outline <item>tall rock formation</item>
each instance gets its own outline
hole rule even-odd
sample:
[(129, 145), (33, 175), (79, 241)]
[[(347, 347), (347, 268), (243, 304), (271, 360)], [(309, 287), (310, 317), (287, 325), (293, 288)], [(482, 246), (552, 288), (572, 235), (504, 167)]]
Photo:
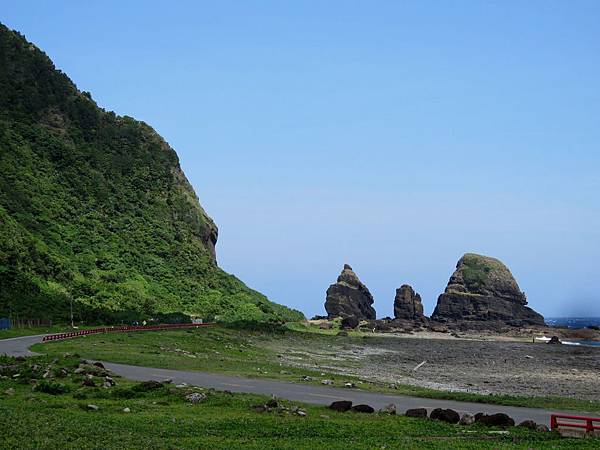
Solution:
[[(270, 301), (218, 267), (215, 254), (217, 227), (201, 206), (192, 187), (181, 169), (177, 154), (160, 135), (146, 123), (98, 107), (89, 92), (83, 92), (62, 72), (56, 69), (49, 57), (19, 34), (0, 24), (0, 317), (68, 320), (72, 303), (76, 322), (129, 322), (143, 316), (156, 317), (160, 314), (182, 313), (233, 320), (300, 320), (303, 315)], [(205, 167), (201, 170), (219, 170), (215, 167)]]
[(329, 318), (338, 317), (347, 317), (352, 316), (358, 319), (365, 319), (372, 320), (376, 318), (376, 313), (372, 305), (374, 301), (372, 296), (366, 286), (362, 283), (349, 265), (345, 264), (343, 269), (336, 282), (327, 289), (325, 307)]
[(394, 316), (396, 319), (417, 320), (421, 321), (426, 319), (423, 313), (423, 307), (420, 295), (414, 291), (414, 289), (409, 285), (405, 284), (396, 290), (396, 294), (394, 302)]
[(431, 318), (440, 321), (500, 321), (519, 326), (527, 324), (544, 325), (544, 320), (542, 316), (527, 306), (526, 296), (520, 289), (516, 281), (507, 267), (497, 259), (475, 254), (467, 253), (457, 263), (456, 270), (451, 277), (444, 293), (439, 296), (437, 305)]

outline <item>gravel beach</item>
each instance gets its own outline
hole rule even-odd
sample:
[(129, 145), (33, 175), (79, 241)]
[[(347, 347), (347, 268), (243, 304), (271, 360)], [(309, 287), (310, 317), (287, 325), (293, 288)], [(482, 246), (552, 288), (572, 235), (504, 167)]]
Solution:
[(399, 383), (457, 392), (469, 392), (481, 394), (505, 394), (527, 396), (557, 396), (600, 401), (600, 348), (498, 340), (499, 341), (449, 338), (431, 338), (440, 333), (432, 333), (421, 337), (371, 336), (360, 339), (312, 339), (308, 343), (304, 339), (286, 340), (286, 348), (277, 348), (285, 362), (295, 366), (358, 376), (364, 379), (388, 383)]

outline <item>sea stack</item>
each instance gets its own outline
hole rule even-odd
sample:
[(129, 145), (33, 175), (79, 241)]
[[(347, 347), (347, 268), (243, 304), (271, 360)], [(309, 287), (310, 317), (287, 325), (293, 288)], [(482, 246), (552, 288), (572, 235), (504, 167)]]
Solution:
[(410, 285), (405, 284), (396, 290), (396, 294), (394, 302), (394, 315), (395, 319), (416, 320), (422, 321), (426, 319), (423, 313), (423, 306), (421, 300), (421, 296), (417, 293), (414, 290)]
[(372, 296), (366, 286), (362, 283), (349, 265), (345, 264), (343, 269), (336, 282), (327, 289), (325, 307), (329, 318), (340, 317), (354, 317), (358, 319), (374, 320), (376, 317), (376, 313), (372, 305), (374, 301)]
[(544, 325), (544, 317), (527, 306), (526, 296), (520, 289), (509, 269), (498, 259), (471, 253), (467, 253), (458, 262), (456, 268), (449, 281), (444, 293), (439, 296), (437, 305), (431, 318), (438, 321), (501, 321), (513, 326), (532, 325)]

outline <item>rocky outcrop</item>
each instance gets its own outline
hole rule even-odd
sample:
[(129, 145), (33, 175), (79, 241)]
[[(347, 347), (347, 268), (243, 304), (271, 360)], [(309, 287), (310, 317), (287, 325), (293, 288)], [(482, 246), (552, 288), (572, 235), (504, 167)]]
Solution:
[(329, 318), (338, 317), (347, 317), (352, 316), (358, 319), (365, 319), (370, 320), (375, 319), (376, 315), (374, 308), (371, 306), (374, 300), (366, 286), (362, 283), (349, 265), (345, 264), (343, 269), (336, 282), (329, 287), (326, 293), (326, 298), (325, 307)]
[(528, 325), (544, 325), (544, 320), (542, 316), (527, 306), (526, 296), (520, 289), (516, 281), (507, 267), (497, 259), (470, 253), (464, 255), (457, 263), (456, 270), (451, 277), (444, 293), (439, 296), (437, 305), (431, 318), (438, 321), (501, 321), (515, 326)]
[(414, 289), (409, 285), (405, 284), (396, 290), (396, 294), (394, 302), (394, 316), (396, 319), (415, 320), (421, 321), (426, 319), (423, 313), (423, 307), (420, 295), (414, 291)]

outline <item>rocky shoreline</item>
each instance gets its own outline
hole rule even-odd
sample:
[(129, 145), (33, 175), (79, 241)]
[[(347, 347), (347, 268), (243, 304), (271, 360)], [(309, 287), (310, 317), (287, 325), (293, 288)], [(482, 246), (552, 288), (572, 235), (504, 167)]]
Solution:
[[(533, 338), (546, 334), (549, 329), (561, 336), (561, 331), (541, 326), (518, 330), (514, 328), (504, 334), (491, 331), (431, 331), (425, 327), (408, 333), (372, 333), (347, 337), (341, 336), (316, 338), (314, 334), (298, 335), (292, 341), (287, 340), (284, 348), (273, 342), (273, 349), (281, 355), (280, 361), (293, 366), (340, 374), (332, 382), (343, 384), (344, 376), (353, 376), (394, 387), (397, 383), (446, 391), (474, 393), (486, 395), (557, 396), (598, 401), (598, 372), (600, 368), (600, 348), (583, 346), (549, 345), (542, 343), (533, 343)], [(309, 322), (316, 327), (323, 320)], [(368, 330), (363, 322), (359, 329)]]

